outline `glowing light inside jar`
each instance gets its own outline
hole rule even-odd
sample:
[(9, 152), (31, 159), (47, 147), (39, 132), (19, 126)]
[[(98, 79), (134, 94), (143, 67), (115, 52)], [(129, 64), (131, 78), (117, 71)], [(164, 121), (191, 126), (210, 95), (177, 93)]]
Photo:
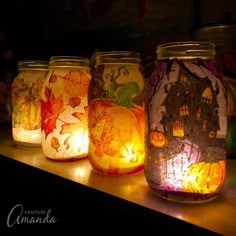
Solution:
[(186, 155), (182, 156), (181, 155), (177, 155), (176, 157), (171, 160), (168, 160), (167, 163), (167, 175), (164, 182), (164, 186), (167, 187), (169, 188), (167, 189), (172, 189), (176, 191), (178, 191), (182, 190), (182, 174), (184, 170), (186, 170), (189, 165), (188, 157)]
[(14, 140), (21, 142), (29, 143), (40, 144), (41, 142), (41, 129), (31, 130), (26, 130), (22, 128), (13, 128), (13, 136)]
[(88, 147), (88, 132), (86, 127), (85, 130), (82, 130), (82, 129), (75, 132), (74, 131), (73, 137), (70, 141), (68, 145), (70, 146), (71, 153), (78, 153), (79, 150), (82, 153), (87, 153)]
[[(145, 141), (146, 147), (145, 176), (150, 187), (159, 195), (170, 200), (191, 202), (206, 201), (216, 196), (223, 184), (225, 177), (225, 161), (226, 154), (225, 147), (225, 142), (227, 122), (226, 110), (227, 106), (225, 89), (222, 81), (222, 77), (215, 67), (213, 58), (215, 47), (201, 42), (197, 47), (204, 47), (203, 53), (209, 52), (209, 57), (205, 62), (205, 55), (188, 54), (188, 58), (177, 57), (183, 52), (182, 49), (194, 52), (196, 51), (192, 44), (174, 44), (160, 45), (157, 50), (158, 65), (150, 75), (146, 88), (145, 99), (147, 116)], [(171, 47), (171, 52), (176, 52), (168, 60), (169, 50)]]
[[(167, 159), (163, 156), (158, 160), (153, 162), (161, 167), (154, 170), (153, 175), (160, 183), (158, 186), (159, 189), (172, 192), (179, 192), (183, 191), (187, 192), (205, 194), (210, 194), (216, 192), (222, 186), (225, 176), (225, 160), (207, 160), (201, 161), (201, 155), (197, 151), (198, 149), (196, 144), (195, 148), (189, 149), (194, 146), (190, 146), (188, 140), (185, 140), (185, 147), (183, 151), (174, 157)], [(212, 149), (207, 149), (207, 152), (212, 153)]]
[[(44, 153), (49, 159), (60, 160), (67, 160), (78, 159), (86, 157), (88, 153), (88, 132), (87, 111), (88, 109), (87, 94), (88, 85), (90, 80), (89, 68), (80, 67), (80, 61), (78, 58), (74, 58), (76, 61), (76, 70), (69, 67), (59, 68), (61, 64), (59, 63), (58, 68), (54, 70), (51, 74), (48, 74), (42, 89), (41, 103), (42, 129), (42, 148)], [(52, 64), (56, 63), (61, 60), (68, 66), (74, 67), (72, 58), (60, 58), (54, 57), (50, 60), (55, 61)]]
[[(54, 136), (49, 136), (48, 142), (44, 142), (44, 151), (48, 157), (49, 156), (52, 159), (59, 159), (63, 160), (70, 158), (80, 158), (85, 157), (87, 156), (88, 144), (88, 134), (87, 127), (83, 127), (85, 128), (83, 130), (82, 128), (77, 130), (77, 128), (71, 129), (72, 133), (66, 134), (61, 134), (57, 129), (57, 132), (54, 132)], [(44, 133), (43, 136), (44, 138)]]
[(183, 177), (183, 172), (185, 172), (191, 164), (196, 162), (198, 161), (200, 157), (200, 153), (198, 151), (198, 145), (196, 144), (192, 144), (189, 140), (185, 139), (187, 140), (183, 140), (184, 148), (182, 152), (178, 154), (174, 157), (167, 160), (166, 160), (162, 158), (163, 166), (163, 170), (166, 169), (166, 172), (163, 178), (163, 181), (161, 185), (161, 188), (166, 190), (177, 191), (182, 191), (183, 189), (182, 185)]
[(129, 163), (133, 162), (137, 162), (139, 154), (138, 150), (141, 148), (136, 148), (136, 145), (133, 143), (129, 143), (131, 144), (128, 144), (123, 147), (121, 147), (121, 154), (125, 161)]

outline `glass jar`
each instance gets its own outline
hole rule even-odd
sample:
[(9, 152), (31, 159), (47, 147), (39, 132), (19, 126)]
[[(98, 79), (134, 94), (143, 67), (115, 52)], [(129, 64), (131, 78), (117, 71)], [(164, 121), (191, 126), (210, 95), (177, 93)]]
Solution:
[(201, 41), (208, 41), (214, 43), (216, 48), (216, 54), (215, 58), (218, 68), (223, 76), (223, 80), (226, 90), (228, 106), (228, 111), (227, 134), (227, 158), (236, 158), (236, 46), (235, 42), (236, 38), (236, 24), (215, 24), (201, 27), (193, 31), (193, 35), (196, 40)]
[(88, 108), (87, 94), (88, 90), (88, 85), (91, 77), (90, 72), (89, 61), (87, 58), (74, 56), (52, 56), (50, 59), (49, 72), (42, 87), (41, 106), (42, 128), (42, 149), (47, 158), (60, 161), (72, 160), (76, 160), (87, 157), (88, 151), (88, 126), (87, 122)]
[(96, 56), (96, 66), (90, 84), (88, 93), (89, 109), (88, 117), (89, 139), (89, 145), (88, 158), (93, 169), (99, 173), (107, 175), (127, 175), (136, 173), (143, 170), (144, 160), (144, 103), (143, 99), (144, 85), (144, 80), (141, 72), (140, 59), (140, 54), (136, 52), (120, 51), (109, 51), (107, 52), (98, 52)]
[(217, 69), (214, 58), (215, 52), (215, 44), (204, 42), (190, 41), (192, 42), (176, 42), (159, 45), (157, 48), (157, 66), (147, 80), (147, 85), (145, 89), (146, 129), (145, 131), (146, 153), (144, 168), (144, 172), (148, 185), (153, 192), (165, 199), (182, 202), (201, 202), (208, 201), (216, 197), (224, 184), (226, 172), (226, 144), (227, 122), (227, 99), (222, 77)]
[(41, 124), (40, 103), (41, 91), (43, 82), (48, 71), (48, 62), (39, 60), (23, 60), (18, 62), (18, 72), (16, 77), (13, 82), (11, 92), (12, 126), (12, 132), (13, 138), (15, 142), (18, 147), (33, 148), (37, 148), (41, 147)]

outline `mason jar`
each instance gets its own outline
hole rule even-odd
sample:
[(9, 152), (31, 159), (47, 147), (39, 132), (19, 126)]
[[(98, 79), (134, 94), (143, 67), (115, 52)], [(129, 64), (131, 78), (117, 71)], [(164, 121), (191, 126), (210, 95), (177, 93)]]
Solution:
[(227, 150), (227, 158), (234, 159), (236, 158), (236, 46), (235, 42), (236, 38), (236, 24), (216, 24), (214, 25), (206, 26), (198, 28), (193, 31), (193, 35), (196, 40), (201, 41), (208, 41), (214, 43), (216, 48), (216, 55), (215, 57), (218, 69), (219, 69), (223, 76), (223, 80), (226, 90), (228, 106), (228, 111), (227, 134), (226, 142)]
[(62, 161), (76, 160), (87, 157), (88, 151), (88, 126), (87, 122), (88, 108), (88, 102), (87, 98), (88, 86), (91, 77), (90, 72), (89, 62), (88, 58), (76, 56), (52, 56), (50, 59), (49, 68), (49, 72), (46, 77), (42, 90), (41, 98), (42, 138), (42, 150), (48, 159)]
[(194, 203), (208, 201), (216, 197), (222, 188), (225, 180), (226, 170), (226, 144), (227, 122), (227, 104), (226, 93), (223, 83), (222, 75), (218, 70), (215, 61), (215, 45), (208, 42), (189, 41), (185, 42), (177, 42), (162, 44), (157, 47), (157, 59), (156, 67), (147, 80), (145, 91), (146, 126), (145, 134), (146, 154), (144, 168), (145, 177), (151, 190), (159, 196), (169, 200)]
[(18, 72), (13, 82), (11, 90), (11, 107), (12, 117), (11, 115), (12, 123), (12, 133), (14, 141), (18, 147), (33, 148), (37, 148), (41, 147), (41, 123), (40, 102), (42, 85), (45, 79), (46, 75), (48, 71), (48, 62), (39, 60), (22, 60), (18, 62)]
[(111, 175), (127, 175), (136, 173), (143, 170), (144, 162), (144, 93), (144, 81), (140, 64), (140, 54), (137, 52), (121, 51), (109, 51), (105, 52), (98, 52), (95, 59), (96, 61), (95, 69), (92, 76), (89, 87), (88, 94), (89, 109), (88, 116), (89, 142), (88, 156), (89, 162), (94, 170), (100, 174)]

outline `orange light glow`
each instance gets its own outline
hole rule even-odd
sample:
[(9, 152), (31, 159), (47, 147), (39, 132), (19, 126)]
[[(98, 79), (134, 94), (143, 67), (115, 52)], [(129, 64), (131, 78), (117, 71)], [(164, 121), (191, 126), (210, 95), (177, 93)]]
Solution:
[(27, 130), (23, 128), (13, 128), (13, 137), (16, 143), (28, 143), (29, 148), (32, 143), (33, 146), (37, 145), (40, 146), (41, 142), (41, 129), (33, 130)]
[[(42, 132), (42, 148), (44, 153), (49, 159), (58, 160), (62, 160), (79, 159), (87, 156), (88, 152), (88, 125), (87, 120), (88, 110), (87, 93), (88, 85), (90, 80), (89, 67), (80, 67), (82, 63), (88, 64), (88, 60), (84, 58), (72, 57), (52, 57), (50, 61), (52, 65), (58, 64), (57, 68), (50, 67), (51, 74), (49, 73), (43, 86), (41, 100)], [(61, 63), (65, 63), (65, 67), (61, 68), (60, 69)]]
[(138, 150), (135, 146), (134, 142), (133, 144), (131, 143), (132, 144), (128, 144), (123, 147), (121, 147), (121, 154), (126, 161), (131, 163), (132, 162), (136, 162), (138, 159), (138, 154), (139, 156)]
[(90, 104), (90, 110), (89, 114), (91, 118), (89, 125), (90, 132), (89, 153), (89, 158), (90, 162), (95, 169), (100, 172), (112, 175), (128, 174), (137, 168), (142, 168), (144, 160), (144, 126), (143, 128), (144, 120), (144, 111), (140, 109), (138, 115), (136, 115), (128, 108), (116, 105), (101, 99), (94, 99)]

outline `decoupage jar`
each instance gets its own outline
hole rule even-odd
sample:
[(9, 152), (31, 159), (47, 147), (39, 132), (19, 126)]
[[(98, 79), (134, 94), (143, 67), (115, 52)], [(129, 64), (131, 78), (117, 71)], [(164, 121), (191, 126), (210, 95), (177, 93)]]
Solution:
[(145, 89), (146, 129), (145, 133), (146, 149), (146, 154), (144, 168), (145, 177), (151, 190), (159, 196), (169, 200), (184, 202), (199, 202), (208, 201), (216, 197), (224, 184), (226, 172), (226, 144), (227, 122), (227, 106), (226, 93), (222, 81), (222, 77), (217, 69), (214, 58), (215, 54), (215, 45), (211, 43), (193, 41), (191, 42), (176, 42), (159, 45), (157, 49), (157, 65), (153, 72), (147, 80), (147, 85)]
[(140, 54), (136, 52), (120, 51), (101, 52), (97, 53), (95, 70), (92, 76), (88, 92), (89, 110), (88, 116), (89, 142), (88, 159), (93, 169), (99, 173), (109, 175), (127, 175), (136, 173), (143, 170), (144, 160), (144, 103), (143, 99), (144, 83), (140, 65)]
[(214, 43), (216, 48), (216, 62), (219, 69), (223, 76), (223, 80), (226, 90), (228, 106), (227, 136), (226, 140), (227, 154), (227, 158), (236, 158), (236, 43), (235, 45), (236, 37), (236, 24), (212, 24), (214, 25), (209, 25), (198, 28), (193, 31), (193, 35), (196, 40), (201, 41), (208, 41)]
[(88, 104), (87, 95), (89, 82), (91, 77), (90, 72), (89, 61), (87, 58), (75, 56), (52, 56), (50, 59), (49, 72), (43, 86), (41, 100), (42, 132), (42, 149), (47, 158), (60, 161), (73, 160), (78, 160), (87, 157), (88, 151), (88, 126), (87, 122), (88, 108)]
[(18, 147), (32, 148), (36, 148), (41, 147), (41, 124), (40, 103), (41, 91), (44, 80), (48, 71), (48, 62), (39, 60), (23, 60), (18, 62), (18, 73), (12, 84), (11, 93), (12, 127), (12, 133), (14, 141)]

